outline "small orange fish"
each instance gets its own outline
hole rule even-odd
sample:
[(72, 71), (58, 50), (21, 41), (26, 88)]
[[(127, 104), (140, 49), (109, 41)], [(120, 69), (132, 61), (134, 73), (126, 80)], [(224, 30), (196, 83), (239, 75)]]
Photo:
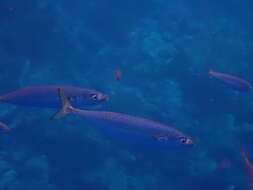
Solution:
[(12, 129), (9, 127), (7, 127), (9, 126), (4, 123), (0, 122), (0, 131), (4, 132), (8, 132)]
[(218, 168), (221, 169), (225, 169), (230, 167), (231, 163), (231, 161), (227, 158), (223, 158), (222, 160), (218, 162)]
[(249, 189), (252, 190), (253, 190), (253, 167), (246, 154), (244, 150), (244, 149), (241, 148), (240, 150), (240, 154), (243, 160), (243, 162), (245, 166), (246, 171), (248, 176), (249, 185)]
[(119, 81), (121, 79), (122, 75), (122, 71), (120, 69), (116, 69), (114, 72), (114, 76), (115, 80)]

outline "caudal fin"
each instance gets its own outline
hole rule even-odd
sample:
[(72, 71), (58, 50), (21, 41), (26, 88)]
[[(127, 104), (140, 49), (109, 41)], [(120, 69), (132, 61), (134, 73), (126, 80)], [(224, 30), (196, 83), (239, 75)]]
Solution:
[(51, 119), (58, 119), (62, 117), (71, 112), (71, 110), (73, 110), (74, 109), (69, 102), (67, 97), (65, 95), (62, 89), (58, 88), (58, 94), (60, 98), (62, 105), (61, 109), (52, 116)]

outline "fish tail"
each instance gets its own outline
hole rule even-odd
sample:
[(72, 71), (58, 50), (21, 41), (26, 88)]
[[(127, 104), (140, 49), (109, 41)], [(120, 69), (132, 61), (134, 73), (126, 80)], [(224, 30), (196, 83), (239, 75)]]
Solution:
[(68, 99), (64, 93), (62, 89), (58, 88), (58, 94), (62, 105), (61, 109), (52, 116), (51, 119), (58, 119), (66, 115), (67, 114), (68, 114), (74, 109), (69, 102)]

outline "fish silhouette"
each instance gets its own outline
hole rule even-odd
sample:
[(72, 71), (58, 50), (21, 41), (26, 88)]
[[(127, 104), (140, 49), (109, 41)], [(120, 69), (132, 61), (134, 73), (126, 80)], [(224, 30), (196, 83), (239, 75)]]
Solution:
[(248, 91), (252, 89), (252, 85), (247, 81), (239, 77), (224, 73), (216, 72), (210, 69), (209, 68), (208, 75), (212, 77), (213, 77), (218, 80), (222, 82), (228, 86), (236, 90), (241, 91)]
[(251, 162), (249, 160), (244, 149), (241, 148), (240, 150), (240, 154), (242, 158), (247, 174), (249, 183), (249, 189), (252, 190), (253, 190), (253, 166)]

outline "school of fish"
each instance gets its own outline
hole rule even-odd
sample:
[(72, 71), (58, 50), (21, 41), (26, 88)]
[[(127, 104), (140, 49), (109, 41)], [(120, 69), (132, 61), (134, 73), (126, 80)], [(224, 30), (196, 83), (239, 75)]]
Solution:
[[(93, 111), (81, 109), (79, 108), (88, 108), (92, 106), (98, 105), (108, 100), (108, 95), (95, 90), (77, 87), (73, 86), (56, 85), (52, 86), (33, 86), (20, 89), (0, 96), (0, 101), (7, 103), (25, 106), (44, 107), (60, 109), (53, 115), (52, 119), (58, 119), (68, 114), (73, 114), (78, 116), (104, 132), (104, 133), (115, 137), (119, 140), (136, 145), (152, 147), (156, 148), (161, 147), (166, 149), (173, 147), (194, 147), (195, 143), (192, 137), (170, 126), (159, 123), (148, 119), (116, 112), (100, 111)], [(247, 81), (239, 77), (225, 73), (216, 72), (210, 69), (207, 74), (211, 77), (216, 79), (231, 88), (238, 91), (249, 91), (252, 89), (252, 85)], [(249, 189), (253, 189), (253, 166), (249, 160), (243, 148), (240, 152), (249, 182)], [(11, 131), (11, 128), (6, 124), (0, 121), (0, 131), (6, 133)], [(118, 68), (114, 73), (115, 80), (119, 81), (122, 76), (122, 71)]]

